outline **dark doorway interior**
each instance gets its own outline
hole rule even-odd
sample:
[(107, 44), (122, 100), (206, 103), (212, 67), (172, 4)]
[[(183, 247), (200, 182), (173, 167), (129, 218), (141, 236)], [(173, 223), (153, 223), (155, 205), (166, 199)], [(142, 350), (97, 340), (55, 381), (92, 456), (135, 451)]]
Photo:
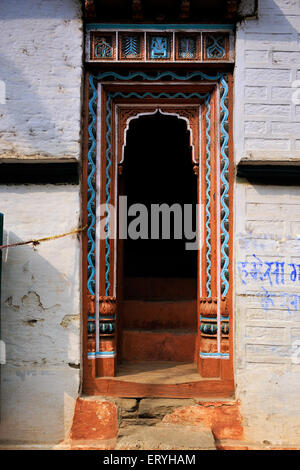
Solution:
[[(197, 180), (193, 172), (189, 133), (185, 121), (172, 116), (168, 116), (158, 113), (153, 116), (145, 116), (131, 122), (125, 151), (124, 176), (124, 187), (128, 200), (128, 207), (135, 203), (142, 203), (147, 207), (149, 215), (151, 211), (151, 204), (180, 204), (181, 208), (185, 204), (195, 204), (197, 200)], [(136, 240), (127, 239), (124, 244), (124, 277), (196, 278), (197, 272), (197, 257), (195, 251), (189, 251), (185, 249), (186, 240), (174, 239), (174, 216), (171, 212), (171, 240), (163, 239), (155, 240), (151, 239), (147, 240), (140, 239)], [(150, 231), (150, 217), (149, 219), (149, 233)]]
[[(171, 239), (161, 239), (161, 232), (159, 239), (141, 239), (133, 240), (129, 238), (123, 242), (123, 295), (124, 299), (122, 317), (123, 328), (122, 337), (122, 355), (124, 361), (167, 361), (192, 363), (194, 359), (197, 317), (196, 299), (197, 295), (197, 266), (198, 252), (186, 250), (186, 239), (174, 239), (174, 220), (171, 216)], [(195, 214), (197, 199), (197, 179), (193, 171), (193, 167), (189, 133), (185, 120), (158, 112), (153, 115), (143, 116), (131, 122), (127, 135), (122, 181), (123, 195), (127, 196), (128, 209), (132, 204), (139, 203), (145, 205), (151, 215), (151, 204), (179, 204), (182, 208), (185, 203), (193, 205), (194, 210), (193, 231), (196, 227)], [(151, 217), (148, 218), (149, 238), (151, 233)], [(137, 216), (128, 217), (128, 224)]]

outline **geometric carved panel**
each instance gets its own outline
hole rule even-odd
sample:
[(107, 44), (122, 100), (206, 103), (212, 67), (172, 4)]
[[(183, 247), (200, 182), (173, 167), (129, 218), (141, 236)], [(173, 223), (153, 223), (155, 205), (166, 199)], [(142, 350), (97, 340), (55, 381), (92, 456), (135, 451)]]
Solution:
[(89, 62), (153, 62), (187, 62), (191, 61), (196, 62), (233, 62), (233, 33), (229, 33), (224, 31), (175, 31), (145, 31), (129, 30), (123, 31), (103, 30), (92, 30), (87, 32), (86, 43), (87, 43), (86, 54), (86, 60)]

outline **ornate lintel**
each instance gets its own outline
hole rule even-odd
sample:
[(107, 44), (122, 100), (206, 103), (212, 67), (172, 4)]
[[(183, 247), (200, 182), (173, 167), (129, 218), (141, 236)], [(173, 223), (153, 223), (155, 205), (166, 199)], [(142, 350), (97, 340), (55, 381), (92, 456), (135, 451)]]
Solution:
[(95, 0), (85, 0), (84, 2), (85, 12), (85, 16), (88, 17), (96, 17), (96, 11)]

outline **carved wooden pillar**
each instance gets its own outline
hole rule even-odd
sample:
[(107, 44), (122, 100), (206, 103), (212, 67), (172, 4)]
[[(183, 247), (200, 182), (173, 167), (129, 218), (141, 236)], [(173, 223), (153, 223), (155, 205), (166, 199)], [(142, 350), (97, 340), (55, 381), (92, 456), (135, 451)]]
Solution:
[(114, 376), (116, 371), (116, 302), (116, 298), (111, 296), (99, 296), (99, 351), (97, 359), (97, 376)]
[[(88, 295), (88, 303), (87, 326), (87, 352), (89, 357), (95, 357), (96, 353), (96, 332), (95, 309), (95, 295)], [(95, 360), (91, 360), (88, 362), (91, 369), (91, 373), (94, 377), (96, 373)]]
[(219, 329), (220, 353), (223, 354), (229, 353), (228, 352), (229, 318), (226, 298), (221, 297), (218, 309), (218, 298), (214, 297), (200, 298), (200, 354), (199, 371), (202, 377), (218, 377), (220, 374), (220, 360), (218, 357), (218, 331)]

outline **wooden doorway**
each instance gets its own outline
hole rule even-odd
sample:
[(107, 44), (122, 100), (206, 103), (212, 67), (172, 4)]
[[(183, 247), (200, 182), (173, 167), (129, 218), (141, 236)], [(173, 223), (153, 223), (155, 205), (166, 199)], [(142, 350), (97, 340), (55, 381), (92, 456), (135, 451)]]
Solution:
[[(177, 73), (173, 82), (151, 83), (151, 79), (142, 82), (105, 81), (99, 83), (99, 75), (87, 78), (91, 88), (88, 110), (89, 117), (86, 172), (88, 185), (86, 204), (90, 223), (87, 235), (87, 271), (86, 283), (88, 290), (86, 309), (87, 335), (84, 339), (86, 349), (84, 389), (86, 393), (100, 393), (123, 396), (223, 396), (233, 391), (232, 356), (232, 188), (233, 166), (231, 157), (231, 116), (228, 104), (231, 100), (231, 79), (229, 74), (210, 75), (194, 72), (206, 78), (204, 82), (183, 81)], [(168, 247), (131, 249), (127, 241), (112, 237), (113, 226), (118, 227), (119, 195), (126, 195), (126, 185), (131, 187), (127, 196), (142, 195), (146, 206), (151, 200), (151, 191), (146, 192), (145, 174), (150, 172), (156, 184), (160, 199), (165, 197), (171, 182), (181, 177), (184, 183), (178, 182), (170, 202), (185, 202), (198, 201), (201, 207), (197, 228), (201, 231), (198, 251), (187, 253), (174, 245), (178, 240), (161, 240), (168, 242)], [(177, 142), (174, 148), (168, 143), (160, 155), (158, 146), (153, 151), (157, 159), (152, 166), (148, 164), (144, 154), (151, 151), (150, 144), (140, 156), (134, 148), (137, 142), (136, 134), (130, 137), (131, 126), (145, 126), (148, 121), (147, 139), (154, 143), (155, 132), (173, 133), (173, 138), (157, 140)], [(168, 371), (175, 364), (172, 382), (163, 381), (157, 374), (148, 381), (138, 379), (150, 357), (169, 363)], [(97, 208), (104, 206), (105, 232), (104, 238), (96, 238), (99, 233)], [(195, 374), (193, 379), (181, 379), (184, 375), (177, 364), (190, 364)], [(131, 371), (124, 372), (123, 365), (133, 364)], [(93, 200), (93, 186), (95, 179), (98, 190)], [(95, 206), (95, 218), (91, 217)], [(104, 72), (105, 80), (110, 74)], [(176, 259), (171, 255), (178, 252)]]
[[(186, 122), (176, 116), (157, 110), (154, 114), (141, 116), (131, 122), (127, 133), (123, 169), (119, 186), (127, 199), (128, 210), (133, 207), (132, 213), (139, 215), (136, 228), (135, 217), (128, 218), (129, 232), (131, 219), (135, 230), (126, 240), (120, 241), (118, 259), (123, 258), (119, 273), (120, 283), (123, 287), (121, 307), (121, 315), (119, 341), (119, 370), (124, 370), (129, 367), (134, 370), (133, 362), (141, 373), (144, 367), (148, 374), (152, 366), (157, 376), (159, 371), (166, 376), (166, 369), (173, 374), (174, 367), (185, 365), (189, 373), (197, 371), (196, 358), (197, 326), (197, 299), (198, 249), (188, 250), (186, 244), (196, 232), (196, 211), (198, 200), (197, 177), (194, 173), (193, 168), (191, 141)], [(146, 218), (143, 228), (139, 224)]]

